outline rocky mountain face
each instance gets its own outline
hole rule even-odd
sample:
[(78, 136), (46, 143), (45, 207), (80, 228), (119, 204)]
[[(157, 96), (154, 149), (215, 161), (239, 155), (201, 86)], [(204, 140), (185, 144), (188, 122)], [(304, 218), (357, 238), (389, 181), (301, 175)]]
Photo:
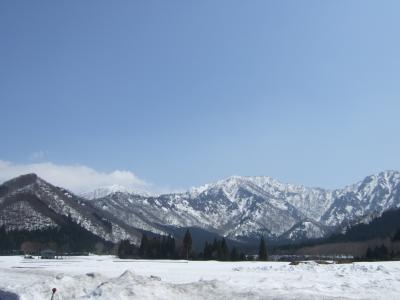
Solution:
[(0, 226), (4, 226), (6, 230), (34, 230), (60, 226), (65, 224), (66, 218), (103, 239), (107, 241), (116, 242), (123, 238), (128, 238), (137, 243), (138, 243), (142, 232), (137, 231), (106, 212), (97, 208), (86, 200), (77, 196), (62, 188), (56, 187), (43, 180), (34, 174), (27, 174), (8, 181), (0, 185)]
[(362, 181), (358, 183), (341, 190), (336, 191), (334, 201), (326, 212), (321, 216), (320, 221), (327, 225), (334, 226), (343, 223), (350, 223), (354, 220), (367, 219), (371, 216), (376, 216), (381, 215), (383, 211), (393, 208), (400, 208), (400, 173), (395, 171), (388, 171), (367, 177)]
[(326, 190), (282, 183), (270, 177), (241, 177), (235, 176), (182, 193), (162, 195), (155, 197), (150, 197), (122, 192), (113, 192), (104, 197), (92, 200), (93, 205), (113, 215), (131, 226), (158, 233), (163, 233), (165, 225), (180, 227), (198, 227), (236, 240), (257, 238), (262, 234), (266, 235), (271, 239), (290, 241), (324, 237), (329, 233), (341, 227), (379, 215), (388, 209), (400, 207), (400, 173), (395, 171), (388, 171), (367, 177), (363, 181), (343, 189), (333, 190)]
[(139, 195), (149, 197), (153, 195), (149, 192), (144, 190), (136, 189), (129, 189), (123, 186), (114, 184), (115, 185), (111, 185), (98, 188), (97, 189), (85, 192), (80, 195), (83, 198), (90, 200), (101, 198), (111, 195), (115, 193), (121, 193)]
[(152, 196), (134, 193), (114, 187), (86, 194), (87, 199), (77, 196), (62, 188), (56, 187), (39, 178), (34, 174), (23, 175), (0, 185), (0, 226), (4, 226), (9, 230), (27, 229), (32, 230), (59, 226), (65, 217), (105, 240), (115, 242), (126, 237), (138, 245), (142, 231), (146, 231), (162, 235), (176, 232), (178, 228), (197, 227), (204, 233), (208, 232), (238, 241), (246, 241), (258, 239), (260, 235), (266, 235), (270, 240), (281, 241), (297, 241), (307, 239), (324, 237), (336, 230), (346, 230), (351, 224), (364, 223), (390, 209), (400, 207), (400, 173), (395, 171), (387, 171), (366, 178), (360, 182), (342, 189), (334, 190), (326, 190), (282, 183), (270, 177), (243, 177), (235, 176), (193, 189), (186, 192)]

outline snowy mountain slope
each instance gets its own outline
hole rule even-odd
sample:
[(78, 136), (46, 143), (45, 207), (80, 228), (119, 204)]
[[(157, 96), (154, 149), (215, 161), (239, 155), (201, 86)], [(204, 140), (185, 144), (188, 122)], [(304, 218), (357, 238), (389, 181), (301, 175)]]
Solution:
[[(282, 184), (268, 177), (242, 177), (235, 176), (191, 190), (185, 193), (162, 195), (158, 197), (146, 197), (118, 192), (99, 199), (94, 199), (93, 204), (109, 212), (132, 226), (156, 232), (150, 226), (169, 225), (180, 227), (197, 227), (238, 240), (243, 237), (251, 237), (258, 238), (261, 233), (273, 238), (278, 238), (297, 224), (306, 218), (318, 215), (322, 209), (330, 199), (320, 202), (311, 200), (322, 198), (327, 193), (319, 189), (309, 189), (299, 186)], [(301, 209), (294, 207), (300, 203), (304, 204)]]
[[(160, 228), (154, 223), (162, 223), (157, 214), (155, 214), (154, 203), (149, 202), (148, 198), (138, 195), (119, 192), (115, 192), (105, 197), (91, 201), (91, 203), (114, 216), (128, 225), (140, 229), (158, 234), (166, 234), (166, 231)], [(155, 222), (156, 220), (160, 222)]]
[[(115, 242), (122, 238), (128, 238), (138, 243), (142, 230), (164, 235), (171, 232), (168, 228), (196, 227), (206, 231), (240, 241), (257, 238), (262, 234), (273, 240), (300, 240), (323, 237), (335, 229), (345, 229), (346, 225), (360, 222), (367, 222), (374, 216), (378, 216), (388, 209), (400, 207), (400, 173), (395, 171), (387, 171), (366, 178), (360, 182), (342, 189), (334, 190), (327, 190), (282, 183), (270, 177), (244, 177), (234, 176), (181, 193), (175, 193), (156, 196), (139, 195), (122, 190), (118, 187), (107, 188), (89, 197), (90, 201), (76, 196), (64, 189), (53, 186), (33, 174), (24, 175), (0, 185), (0, 224), (10, 229), (36, 229), (58, 226), (61, 216), (71, 216), (73, 221), (104, 239)], [(101, 198), (92, 198), (99, 194)]]
[(320, 221), (329, 226), (335, 226), (342, 223), (346, 223), (372, 215), (374, 216), (379, 215), (383, 212), (391, 208), (400, 208), (400, 173), (396, 171), (388, 171), (366, 177), (363, 181), (336, 192), (336, 196), (334, 201), (327, 211), (321, 216)]
[(353, 222), (369, 214), (379, 214), (388, 209), (400, 206), (400, 173), (395, 171), (387, 171), (369, 177), (358, 183), (343, 189), (333, 190), (326, 190), (318, 188), (309, 188), (299, 185), (286, 184), (269, 177), (244, 177), (234, 176), (181, 193), (163, 195), (155, 197), (148, 197), (126, 193), (113, 193), (105, 197), (93, 200), (93, 204), (109, 212), (132, 226), (156, 232), (159, 225), (171, 225), (179, 227), (198, 227), (235, 239), (240, 239), (246, 237), (258, 237), (262, 233), (273, 239), (284, 239), (297, 240), (307, 238), (320, 238), (346, 222)]
[(0, 185), (0, 226), (4, 226), (8, 230), (19, 229), (32, 230), (50, 227), (56, 227), (63, 223), (66, 217), (87, 230), (108, 241), (116, 242), (123, 238), (129, 238), (134, 242), (138, 243), (141, 235), (140, 232), (119, 221), (114, 217), (103, 211), (98, 209), (85, 200), (76, 196), (64, 189), (53, 186), (40, 178), (34, 174), (27, 174), (8, 181)]
[(132, 194), (144, 196), (149, 197), (153, 195), (153, 194), (144, 190), (134, 189), (130, 189), (124, 186), (115, 184), (113, 185), (105, 186), (94, 189), (80, 194), (80, 197), (90, 200), (101, 198), (117, 193)]
[(283, 234), (280, 238), (284, 240), (291, 241), (302, 241), (315, 238), (324, 237), (333, 230), (329, 230), (329, 227), (322, 226), (321, 224), (316, 222), (312, 220), (306, 219), (296, 224), (289, 230)]

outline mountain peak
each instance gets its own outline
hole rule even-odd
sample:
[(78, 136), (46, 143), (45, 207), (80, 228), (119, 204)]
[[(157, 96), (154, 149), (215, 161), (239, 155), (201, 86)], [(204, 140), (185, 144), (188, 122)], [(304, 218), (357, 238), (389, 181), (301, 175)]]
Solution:
[(152, 196), (149, 192), (132, 188), (128, 188), (125, 186), (120, 185), (116, 184), (112, 184), (114, 185), (109, 185), (96, 188), (85, 192), (80, 194), (80, 196), (86, 199), (91, 200), (106, 197), (110, 195), (117, 194), (115, 193), (131, 194), (143, 196)]
[(63, 226), (68, 226), (73, 223), (107, 241), (111, 241), (116, 242), (124, 238), (128, 238), (138, 244), (139, 233), (135, 229), (115, 219), (103, 211), (91, 205), (86, 201), (63, 188), (54, 186), (39, 177), (35, 174), (25, 174), (10, 180), (0, 186), (0, 202), (1, 206), (0, 217), (0, 227), (3, 226), (9, 230), (36, 230), (46, 228), (53, 228)]
[(3, 185), (8, 187), (11, 188), (19, 188), (36, 183), (39, 177), (34, 173), (30, 173), (22, 175), (9, 180), (3, 183)]

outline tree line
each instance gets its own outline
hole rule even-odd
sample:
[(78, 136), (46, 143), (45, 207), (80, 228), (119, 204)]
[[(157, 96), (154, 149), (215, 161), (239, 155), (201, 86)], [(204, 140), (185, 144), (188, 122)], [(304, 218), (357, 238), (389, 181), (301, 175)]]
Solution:
[[(380, 246), (376, 246), (375, 248), (368, 247), (366, 251), (365, 258), (368, 260), (396, 260), (400, 258), (400, 251), (396, 251), (391, 246), (389, 242), (389, 247), (387, 247), (383, 242)], [(398, 229), (392, 237), (391, 240), (392, 243), (399, 243), (400, 241), (400, 229)]]
[(55, 251), (60, 255), (64, 255), (90, 252), (100, 254), (108, 254), (115, 253), (121, 258), (165, 259), (215, 260), (226, 261), (255, 260), (253, 259), (268, 260), (268, 254), (265, 240), (262, 236), (260, 240), (258, 255), (247, 255), (235, 246), (230, 247), (225, 237), (220, 239), (215, 238), (212, 242), (206, 241), (203, 248), (201, 250), (193, 248), (193, 238), (188, 228), (182, 239), (177, 241), (172, 235), (164, 236), (150, 236), (145, 233), (142, 234), (140, 245), (139, 247), (135, 246), (128, 240), (123, 240), (117, 245), (105, 241), (87, 230), (72, 222), (68, 222), (68, 225), (29, 231), (28, 230), (12, 231), (7, 231), (4, 226), (0, 227), (0, 254), (5, 255), (24, 253), (24, 254), (39, 255), (42, 250), (51, 249)]
[(28, 231), (28, 230), (18, 230), (7, 231), (4, 226), (0, 227), (0, 254), (6, 255), (9, 254), (14, 254), (17, 252), (22, 252), (27, 254), (38, 255), (40, 251), (49, 248), (61, 254), (89, 252), (102, 253), (110, 253), (113, 248), (113, 244), (104, 240), (76, 224), (71, 223), (66, 226), (62, 226), (37, 230)]
[(215, 239), (211, 242), (206, 241), (204, 246), (203, 251), (198, 252), (192, 247), (193, 241), (189, 228), (182, 239), (178, 244), (174, 237), (170, 235), (166, 236), (157, 236), (149, 237), (143, 232), (139, 248), (137, 247), (128, 240), (122, 240), (119, 244), (117, 254), (119, 258), (133, 258), (156, 259), (180, 259), (203, 260), (235, 261), (246, 260), (251, 260), (255, 258), (265, 261), (268, 260), (268, 254), (266, 242), (264, 237), (261, 237), (258, 251), (258, 255), (247, 255), (234, 246), (230, 248), (225, 238), (219, 239)]

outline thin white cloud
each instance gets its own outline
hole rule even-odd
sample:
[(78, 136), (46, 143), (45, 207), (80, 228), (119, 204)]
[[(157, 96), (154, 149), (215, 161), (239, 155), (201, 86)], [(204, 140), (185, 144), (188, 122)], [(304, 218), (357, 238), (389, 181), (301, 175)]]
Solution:
[(30, 160), (32, 161), (36, 161), (43, 160), (47, 157), (48, 153), (48, 152), (43, 150), (39, 150), (39, 151), (32, 153), (29, 157)]
[(48, 162), (25, 164), (17, 164), (6, 161), (0, 160), (0, 182), (3, 182), (23, 174), (31, 173), (35, 173), (40, 177), (52, 184), (66, 188), (76, 193), (80, 193), (96, 189), (100, 187), (114, 185), (119, 185), (131, 190), (146, 191), (152, 186), (145, 181), (139, 178), (133, 172), (122, 170), (116, 170), (108, 173), (106, 172), (100, 172), (83, 165), (60, 165)]

